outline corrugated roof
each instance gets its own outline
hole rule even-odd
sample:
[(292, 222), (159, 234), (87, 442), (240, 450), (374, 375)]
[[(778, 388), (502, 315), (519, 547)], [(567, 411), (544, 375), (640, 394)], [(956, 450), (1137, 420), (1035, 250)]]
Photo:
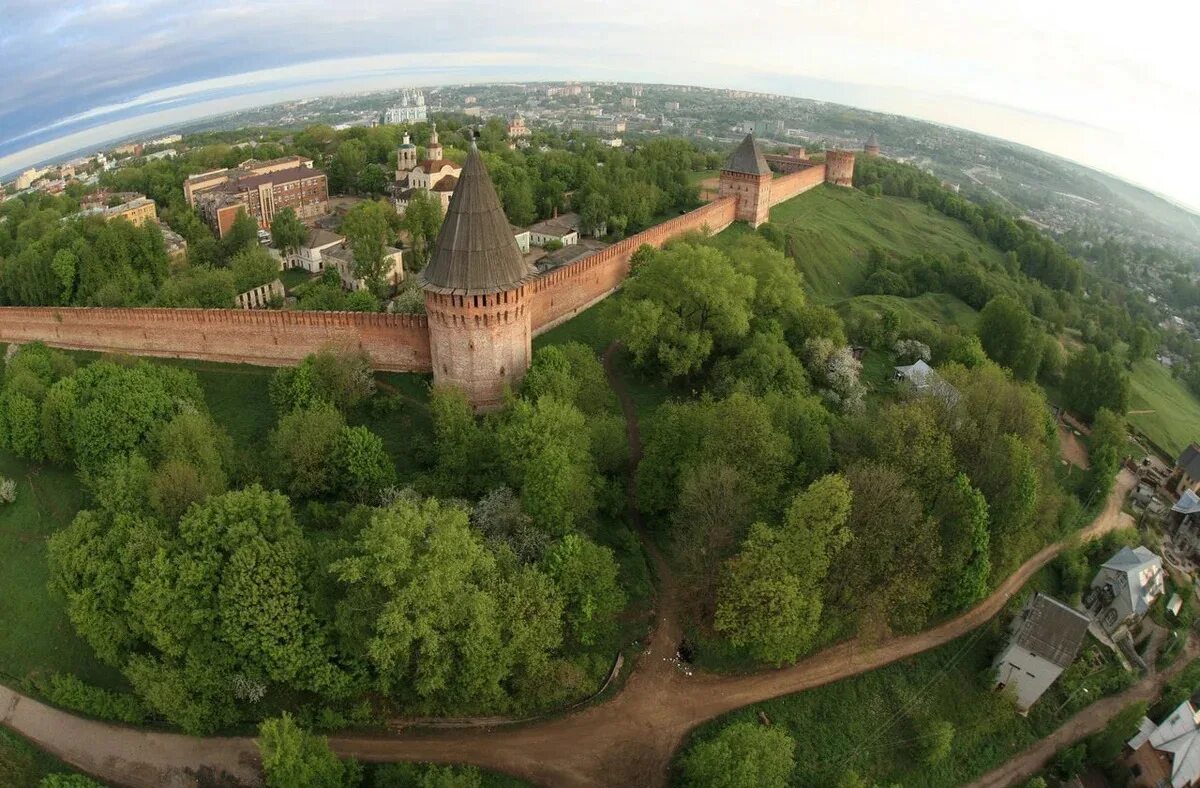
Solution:
[(752, 133), (748, 133), (742, 142), (730, 157), (723, 169), (727, 171), (756, 175), (763, 175), (770, 174), (769, 166), (757, 146)]
[(523, 258), (478, 150), (473, 144), (449, 204), (430, 262), (418, 277), (425, 290), (449, 294), (478, 295), (510, 289), (536, 277), (536, 270)]
[(1064, 668), (1073, 661), (1088, 629), (1089, 620), (1086, 616), (1056, 600), (1039, 592), (1025, 610), (1024, 619), (1015, 635), (1015, 642), (1032, 653)]

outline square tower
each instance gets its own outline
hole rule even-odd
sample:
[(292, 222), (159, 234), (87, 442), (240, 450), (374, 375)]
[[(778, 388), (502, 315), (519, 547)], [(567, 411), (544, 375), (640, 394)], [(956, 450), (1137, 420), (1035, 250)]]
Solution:
[(752, 134), (748, 134), (733, 153), (720, 173), (718, 192), (718, 197), (732, 197), (736, 199), (736, 219), (747, 223), (756, 228), (769, 219), (771, 172), (761, 152), (758, 148)]

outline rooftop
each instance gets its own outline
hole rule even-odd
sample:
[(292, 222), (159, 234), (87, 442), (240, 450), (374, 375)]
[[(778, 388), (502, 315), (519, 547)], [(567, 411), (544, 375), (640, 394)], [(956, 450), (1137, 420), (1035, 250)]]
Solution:
[(1073, 661), (1088, 629), (1090, 618), (1047, 595), (1038, 592), (1023, 612), (1023, 619), (1015, 633), (1014, 642), (1030, 652), (1064, 669)]
[(320, 249), (333, 244), (337, 244), (345, 241), (344, 237), (328, 230), (319, 228), (315, 228), (310, 230), (309, 234), (304, 246), (310, 249)]
[(1176, 462), (1176, 467), (1183, 469), (1188, 476), (1193, 479), (1200, 479), (1200, 447), (1197, 443), (1193, 442), (1182, 452)]
[(754, 175), (770, 175), (770, 169), (755, 141), (752, 133), (748, 133), (740, 145), (736, 148), (722, 170)]
[(534, 278), (537, 272), (523, 258), (478, 150), (472, 146), (451, 199), (429, 263), (420, 275), (420, 282), (426, 290), (446, 294), (479, 295), (508, 290)]
[(229, 191), (241, 191), (255, 188), (264, 184), (272, 184), (287, 183), (325, 175), (323, 171), (303, 166), (257, 175), (247, 175), (228, 182), (216, 188), (220, 190)]

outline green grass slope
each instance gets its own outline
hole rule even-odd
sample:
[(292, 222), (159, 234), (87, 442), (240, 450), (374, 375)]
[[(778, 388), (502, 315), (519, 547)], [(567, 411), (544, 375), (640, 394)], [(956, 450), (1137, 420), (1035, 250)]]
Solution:
[[(888, 197), (873, 198), (856, 189), (823, 186), (773, 207), (770, 222), (796, 239), (798, 263), (816, 299), (827, 302), (844, 299), (857, 294), (865, 275), (867, 250), (874, 245), (902, 257), (922, 253), (953, 255), (963, 250), (974, 259), (1001, 262), (1003, 254), (995, 247), (976, 238), (961, 222), (948, 218), (913, 200)], [(742, 234), (754, 232), (744, 224), (735, 224), (718, 236), (718, 244), (727, 239), (730, 243)]]
[(2, 451), (0, 455), (0, 476), (15, 479), (18, 488), (16, 502), (0, 507), (0, 552), (5, 566), (0, 573), (0, 680), (10, 683), (33, 672), (72, 672), (87, 681), (106, 687), (120, 687), (123, 681), (117, 672), (99, 663), (89, 646), (78, 637), (66, 616), (62, 600), (51, 595), (47, 587), (48, 574), (46, 543), (48, 537), (68, 524), (83, 504), (85, 494), (74, 475), (74, 470), (31, 464)]
[[(1130, 379), (1131, 387), (1129, 424), (1142, 432), (1152, 441), (1175, 457), (1192, 441), (1200, 441), (1200, 401), (1179, 381), (1172, 377), (1169, 370), (1154, 360), (1144, 360), (1135, 364)], [(1153, 411), (1141, 414), (1137, 411)]]

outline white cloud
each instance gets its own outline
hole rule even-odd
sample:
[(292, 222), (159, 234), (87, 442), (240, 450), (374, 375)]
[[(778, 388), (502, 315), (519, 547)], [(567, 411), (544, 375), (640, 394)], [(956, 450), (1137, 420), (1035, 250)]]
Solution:
[[(435, 80), (414, 70), (428, 63), (468, 70), (477, 81), (502, 68), (544, 78), (619, 78), (761, 89), (790, 83), (827, 100), (851, 97), (853, 103), (979, 130), (1068, 156), (1200, 206), (1200, 167), (1191, 156), (1173, 156), (1200, 128), (1200, 87), (1194, 77), (1195, 8), (1167, 0), (1149, 0), (1134, 7), (1070, 0), (1012, 0), (1002, 3), (961, 0), (862, 0), (783, 2), (776, 0), (741, 6), (689, 0), (564, 3), (558, 0), (516, 0), (504, 4), (435, 0), (414, 4), (359, 1), (333, 5), (315, 0), (213, 0), (204, 4), (159, 0), (142, 4), (110, 2), (102, 12), (86, 5), (46, 14), (29, 24), (29, 37), (4, 37), (0, 59), (17, 58), (19, 76), (0, 89), (12, 118), (13, 105), (38, 101), (29, 90), (46, 91), (49, 71), (65, 65), (71, 73), (56, 79), (98, 99), (60, 117), (10, 128), (7, 144), (56, 130), (75, 142), (44, 145), (0, 158), (0, 172), (70, 144), (75, 147), (139, 130), (122, 116), (144, 111), (143, 128), (196, 116), (198, 106), (214, 112), (246, 106), (252, 92), (260, 101), (336, 88), (343, 91), (350, 79), (372, 84)], [(300, 62), (228, 74), (230, 62), (251, 62), (256, 51), (275, 57), (284, 51)], [(199, 79), (155, 87), (144, 75), (167, 66), (202, 75)], [(221, 91), (240, 94), (224, 103), (209, 100)], [(87, 76), (92, 93), (69, 80)], [(38, 15), (38, 5), (28, 4), (18, 15)], [(80, 135), (80, 124), (101, 124)]]

